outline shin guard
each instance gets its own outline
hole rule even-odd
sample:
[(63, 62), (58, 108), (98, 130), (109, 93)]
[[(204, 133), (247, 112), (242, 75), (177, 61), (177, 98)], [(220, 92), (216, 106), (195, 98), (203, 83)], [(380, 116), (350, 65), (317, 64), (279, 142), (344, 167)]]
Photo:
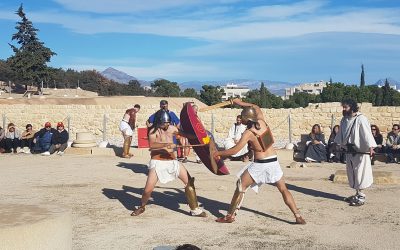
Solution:
[(129, 152), (131, 141), (131, 137), (125, 137), (124, 139), (123, 150), (122, 157), (129, 157)]
[(191, 210), (198, 208), (198, 203), (197, 196), (195, 191), (194, 180), (195, 180), (194, 177), (190, 177), (188, 174), (189, 180), (185, 188), (185, 193), (187, 201)]
[(237, 186), (231, 202), (229, 210), (228, 209), (228, 214), (233, 215), (235, 215), (237, 211), (238, 210), (239, 210), (241, 205), (242, 205), (243, 200), (245, 191), (243, 191), (241, 184), (241, 180), (239, 179), (236, 184)]

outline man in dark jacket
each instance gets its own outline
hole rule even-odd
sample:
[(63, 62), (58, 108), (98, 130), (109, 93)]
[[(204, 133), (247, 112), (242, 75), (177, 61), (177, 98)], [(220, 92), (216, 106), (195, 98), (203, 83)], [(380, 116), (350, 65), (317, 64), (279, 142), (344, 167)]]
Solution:
[(48, 152), (51, 145), (53, 135), (57, 132), (57, 130), (51, 127), (51, 123), (50, 122), (46, 122), (45, 125), (46, 126), (34, 134), (36, 135), (34, 135), (35, 150), (33, 151), (42, 153), (44, 152)]
[(64, 126), (62, 122), (58, 122), (57, 125), (57, 129), (55, 133), (54, 133), (51, 141), (51, 145), (48, 151), (43, 153), (42, 155), (50, 155), (57, 151), (58, 156), (59, 155), (63, 155), (64, 154), (64, 150), (68, 147), (68, 141), (69, 137), (68, 133), (64, 128)]

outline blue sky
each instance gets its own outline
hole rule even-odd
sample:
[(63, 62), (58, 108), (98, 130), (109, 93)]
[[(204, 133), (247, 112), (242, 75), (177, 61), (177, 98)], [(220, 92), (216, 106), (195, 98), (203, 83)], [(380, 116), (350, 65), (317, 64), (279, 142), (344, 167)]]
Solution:
[[(58, 55), (52, 58), (50, 65), (54, 67), (71, 68), (78, 70), (89, 69), (103, 70), (108, 67), (112, 67), (144, 80), (163, 78), (173, 81), (248, 79), (285, 81), (294, 83), (331, 79), (347, 83), (359, 83), (361, 64), (365, 65), (366, 83), (375, 83), (378, 79), (389, 77), (400, 81), (400, 1), (396, 0), (307, 0), (301, 1), (279, 0), (266, 1), (256, 0), (116, 0), (60, 0), (46, 1), (24, 0), (23, 4), (26, 15), (39, 30), (39, 38)], [(0, 58), (5, 59), (13, 53), (8, 45), (15, 30), (15, 24), (19, 19), (15, 12), (21, 2), (12, 0), (1, 0), (0, 5)]]

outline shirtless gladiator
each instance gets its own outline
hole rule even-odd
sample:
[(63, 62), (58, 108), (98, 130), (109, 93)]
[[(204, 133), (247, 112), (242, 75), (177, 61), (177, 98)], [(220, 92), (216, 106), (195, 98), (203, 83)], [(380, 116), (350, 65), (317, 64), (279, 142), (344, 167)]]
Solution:
[(272, 146), (273, 142), (272, 134), (266, 122), (263, 114), (260, 108), (256, 105), (244, 102), (239, 99), (234, 99), (233, 103), (244, 107), (241, 114), (242, 118), (242, 122), (247, 128), (239, 141), (233, 148), (223, 151), (215, 152), (213, 157), (226, 156), (230, 156), (235, 154), (240, 151), (243, 147), (249, 143), (254, 152), (254, 161), (243, 168), (238, 174), (238, 178), (236, 190), (233, 196), (229, 210), (226, 216), (215, 220), (221, 223), (230, 223), (235, 221), (236, 212), (240, 207), (245, 193), (249, 187), (253, 188), (257, 193), (260, 185), (267, 183), (274, 183), (281, 193), (285, 203), (290, 209), (295, 216), (296, 224), (304, 224), (306, 223), (300, 214), (293, 198), (286, 186), (281, 168), (278, 161), (276, 152)]
[(126, 110), (126, 111), (120, 124), (119, 128), (124, 138), (123, 150), (122, 157), (125, 158), (129, 158), (133, 156), (133, 155), (129, 153), (130, 148), (134, 131), (136, 127), (136, 113), (138, 113), (140, 109), (140, 105), (135, 103), (134, 108), (133, 108)]
[(178, 178), (185, 184), (185, 193), (190, 209), (190, 215), (198, 217), (206, 217), (207, 215), (204, 211), (199, 208), (194, 183), (194, 177), (191, 177), (185, 167), (178, 161), (175, 153), (176, 149), (176, 144), (173, 143), (173, 136), (178, 134), (186, 137), (191, 136), (179, 130), (174, 126), (170, 126), (171, 117), (168, 111), (161, 109), (155, 113), (154, 120), (148, 131), (149, 144), (151, 152), (151, 159), (148, 167), (149, 171), (146, 183), (141, 200), (141, 206), (134, 210), (131, 215), (136, 217), (145, 211), (145, 207), (158, 181), (162, 183), (167, 183)]

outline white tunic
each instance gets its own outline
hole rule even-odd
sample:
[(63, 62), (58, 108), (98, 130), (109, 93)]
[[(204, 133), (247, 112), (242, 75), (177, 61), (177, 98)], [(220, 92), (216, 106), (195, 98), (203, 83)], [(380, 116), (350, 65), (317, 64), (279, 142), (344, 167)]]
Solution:
[(123, 134), (124, 135), (129, 136), (133, 136), (134, 133), (130, 125), (126, 121), (122, 120), (120, 123), (119, 130), (120, 128), (120, 130)]
[[(238, 178), (241, 178), (242, 174), (247, 170), (255, 183), (250, 186), (257, 194), (259, 187), (263, 184), (276, 183), (282, 178), (283, 174), (281, 167), (278, 160), (272, 162), (266, 163), (261, 163), (251, 162), (247, 165), (241, 169), (237, 175)], [(275, 155), (264, 158), (266, 159), (275, 158), (278, 156)]]
[[(366, 117), (360, 113), (357, 113), (357, 115), (353, 117), (343, 117), (341, 121), (339, 131), (335, 138), (335, 142), (339, 145), (344, 146), (348, 143), (354, 144), (354, 146), (357, 152), (369, 152), (370, 148), (377, 146), (371, 131), (370, 124)], [(364, 189), (372, 185), (373, 181), (373, 178), (370, 155), (366, 154), (356, 154), (346, 153), (346, 160), (347, 174), (350, 187), (357, 189)]]
[[(239, 141), (242, 136), (242, 135), (246, 129), (246, 126), (242, 124), (237, 125), (235, 124), (230, 128), (228, 136), (229, 137), (224, 140), (224, 146), (225, 150), (229, 149), (235, 146), (236, 144), (234, 140)], [(248, 148), (246, 144), (239, 152), (231, 156), (234, 157), (238, 157), (243, 155), (247, 153), (248, 152)]]

